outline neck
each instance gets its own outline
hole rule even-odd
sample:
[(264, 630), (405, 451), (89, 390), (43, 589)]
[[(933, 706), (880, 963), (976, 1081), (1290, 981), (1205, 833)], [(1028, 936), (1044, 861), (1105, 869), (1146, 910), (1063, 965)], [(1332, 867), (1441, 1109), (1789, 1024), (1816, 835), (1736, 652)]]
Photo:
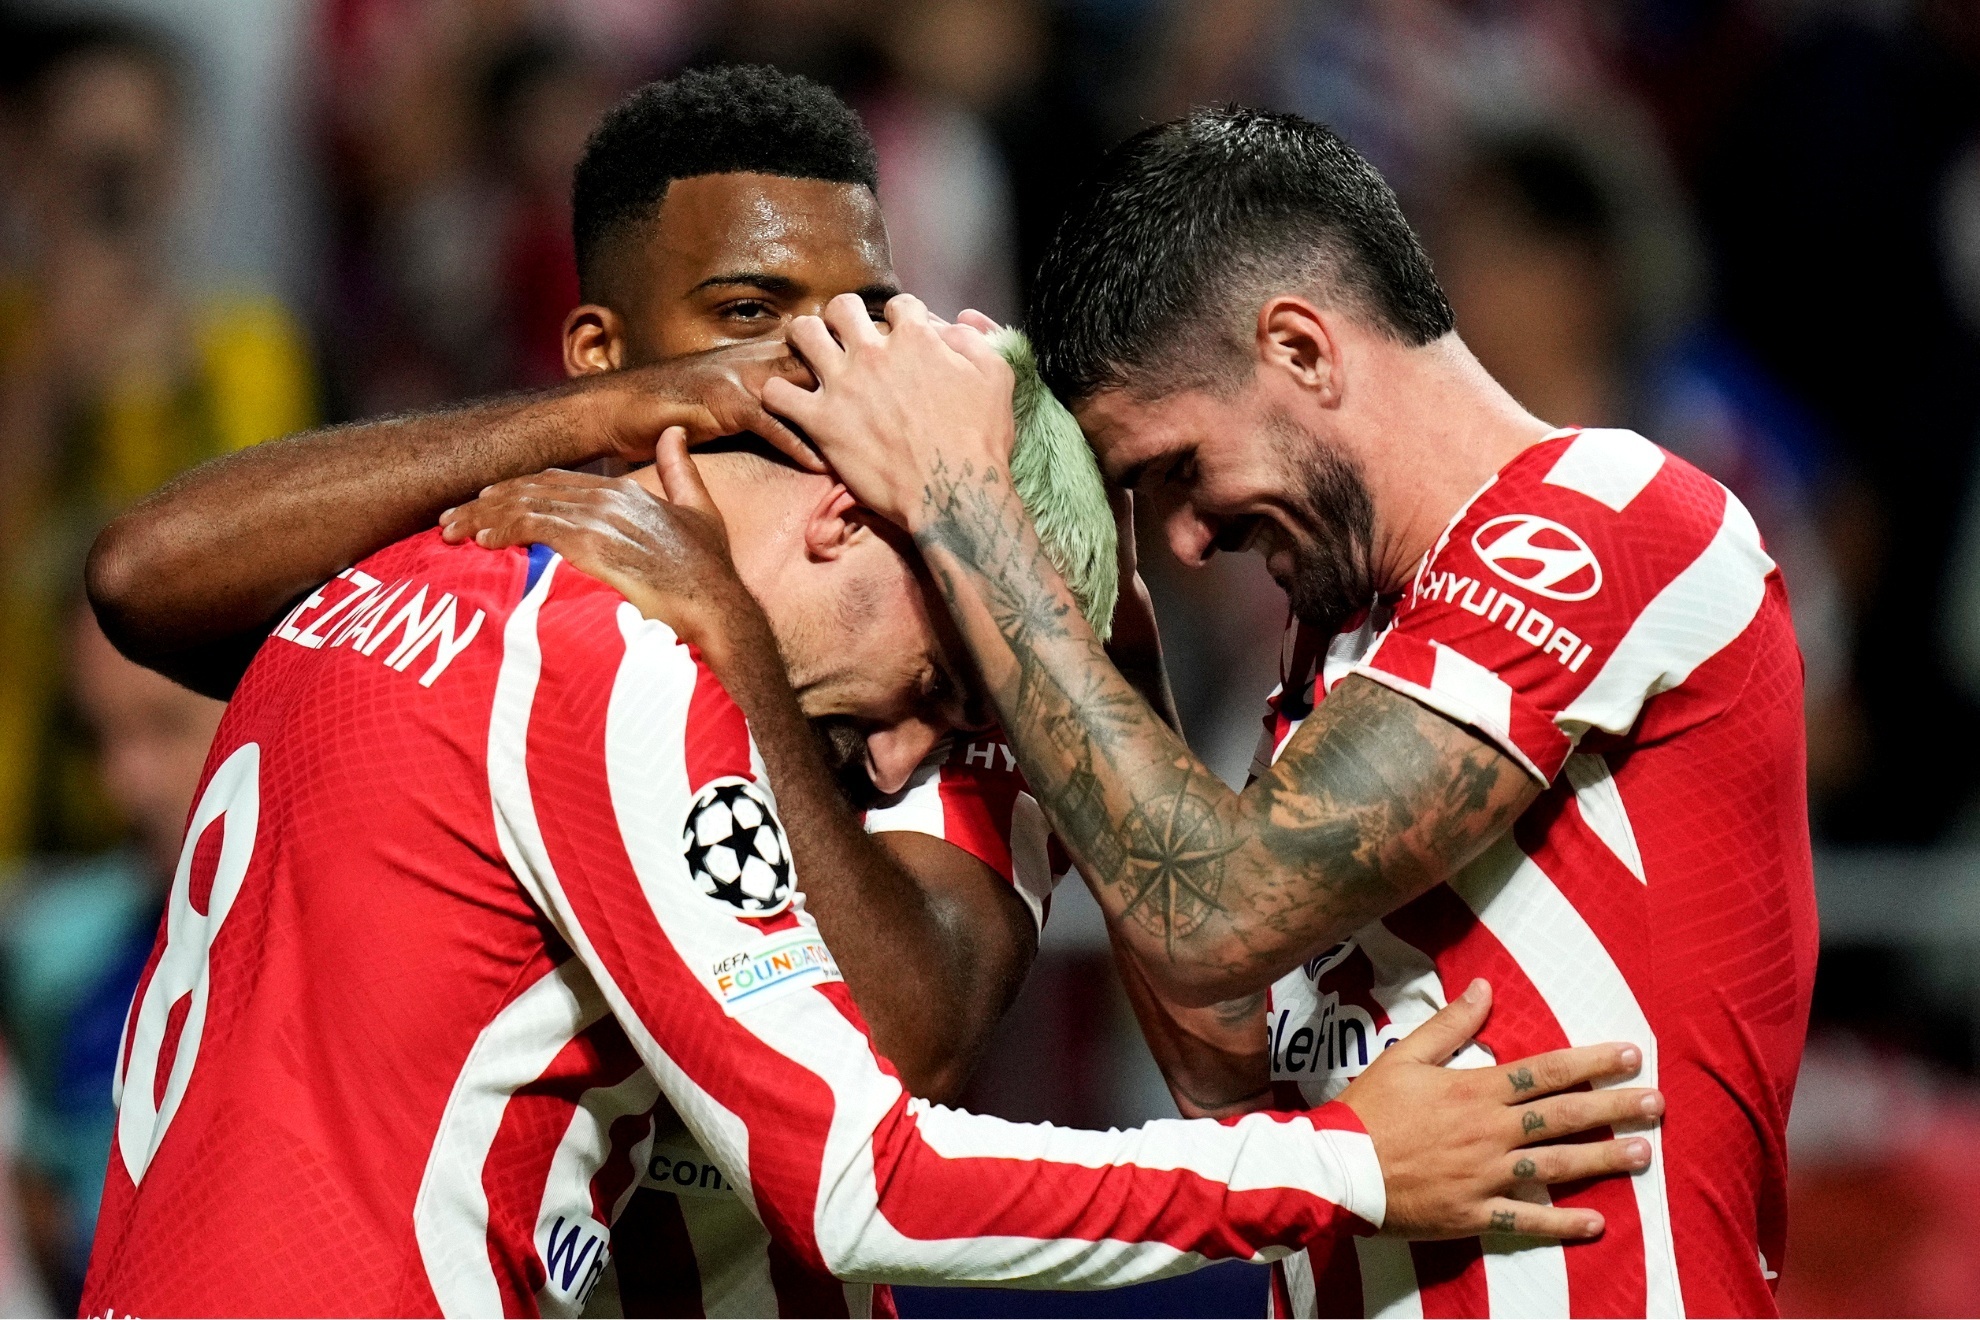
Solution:
[(1453, 518), (1477, 490), (1524, 449), (1541, 440), (1552, 428), (1522, 407), (1482, 366), (1454, 333), (1422, 348), (1387, 343), (1379, 351), (1392, 359), (1371, 375), (1379, 392), (1364, 415), (1370, 419), (1361, 453), (1375, 511), (1374, 563), (1378, 588), (1385, 593), (1401, 590)]

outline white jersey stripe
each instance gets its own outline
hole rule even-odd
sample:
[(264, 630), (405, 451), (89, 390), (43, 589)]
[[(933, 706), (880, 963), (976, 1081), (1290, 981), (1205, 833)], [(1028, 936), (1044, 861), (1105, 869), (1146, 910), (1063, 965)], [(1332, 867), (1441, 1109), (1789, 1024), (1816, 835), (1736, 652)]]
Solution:
[[(1564, 1248), (1556, 1241), (1500, 1234), (1484, 1234), (1480, 1238), (1489, 1312), (1493, 1317), (1565, 1317), (1571, 1314), (1569, 1281)], [(1542, 1190), (1541, 1201), (1549, 1201)]]
[(1309, 1252), (1299, 1251), (1282, 1262), (1293, 1316), (1317, 1315), (1317, 1291)]
[[(1391, 1320), (1420, 1320), (1423, 1314), (1421, 1296), (1408, 1241), (1389, 1238), (1363, 1238), (1355, 1243), (1362, 1287), (1364, 1316)], [(1318, 1315), (1317, 1309), (1299, 1311), (1300, 1315)]]
[[(1203, 1156), (1202, 1131), (1169, 1120), (1149, 1124), (1135, 1147), (1134, 1165), (1141, 1168), (1191, 1171), (1226, 1182), (1232, 1191), (1325, 1187), (1339, 1190), (1327, 1198), (1370, 1222), (1380, 1224), (1385, 1212), (1384, 1184), (1369, 1136), (1358, 1132), (1322, 1129), (1297, 1147), (1304, 1158), (1288, 1164), (1283, 1153), (1240, 1144), (1235, 1162), (1217, 1160), (1213, 1169)], [(1047, 1159), (1051, 1163), (1097, 1169), (1120, 1162), (1121, 1134), (1020, 1125), (918, 1101), (911, 1101), (924, 1142), (935, 1152), (949, 1158)], [(1227, 1128), (1241, 1134), (1278, 1121), (1259, 1114), (1238, 1120)]]
[(769, 1236), (744, 1203), (732, 1197), (680, 1196), (678, 1203), (700, 1276), (700, 1297), (708, 1320), (773, 1316), (779, 1314), (776, 1294), (769, 1268)]
[[(627, 853), (643, 889), (650, 894), (660, 885), (690, 886), (678, 833), (681, 803), (690, 800), (681, 748), (696, 668), (667, 625), (643, 618), (633, 606), (622, 602), (615, 615), (628, 646), (615, 678), (606, 720), (605, 753), (613, 806)], [(701, 1146), (722, 1168), (738, 1197), (754, 1211), (755, 1202), (748, 1180), (748, 1132), (743, 1122), (716, 1102), (663, 1053), (618, 986), (607, 979), (599, 986), (628, 1036)], [(514, 771), (495, 782), (498, 816), (512, 820), (515, 837), (529, 842), (510, 863), (570, 944), (589, 964), (598, 965), (597, 954), (583, 928), (573, 920), (539, 830), (526, 768), (527, 718), (503, 728), (513, 744), (503, 746), (500, 762)], [(676, 948), (704, 948), (741, 943), (736, 932), (753, 933), (741, 923), (713, 912), (713, 905), (662, 903), (653, 908)], [(541, 666), (534, 611), (530, 612), (526, 636), (509, 638), (511, 650), (526, 652), (531, 667)], [(491, 730), (491, 780), (499, 762)], [(706, 929), (684, 936), (675, 923)], [(704, 967), (695, 970), (706, 981), (712, 979)]]
[(1510, 741), (1512, 691), (1509, 685), (1493, 671), (1453, 648), (1433, 640), (1434, 656), (1431, 689), (1446, 709), (1465, 712), (1464, 721), (1496, 735), (1498, 741)]
[(483, 1029), (457, 1078), (432, 1145), (413, 1210), (414, 1231), (424, 1267), (443, 1314), (450, 1316), (501, 1315), (504, 1307), (487, 1246), (489, 1209), (482, 1174), (513, 1092), (540, 1077), (572, 1038), (606, 1015), (605, 1004), (589, 974), (574, 958), (548, 972), (507, 1006)]
[(1564, 764), (1564, 774), (1575, 790), (1577, 806), (1590, 829), (1639, 881), (1646, 881), (1645, 870), (1629, 816), (1618, 785), (1606, 759), (1593, 753), (1574, 753)]
[(944, 749), (915, 770), (905, 786), (893, 800), (871, 808), (866, 813), (865, 824), (867, 831), (874, 834), (897, 831), (921, 833), (936, 838), (946, 838), (946, 818), (940, 793), (940, 772), (947, 753)]
[[(600, 1230), (598, 1269), (609, 1250), (608, 1229), (639, 1180), (633, 1177), (616, 1205), (602, 1207), (602, 1224), (592, 1214), (592, 1182), (611, 1151), (610, 1127), (622, 1117), (649, 1112), (658, 1100), (658, 1088), (647, 1069), (640, 1066), (616, 1086), (590, 1088), (580, 1097), (571, 1121), (551, 1159), (534, 1234), (539, 1260), (546, 1268), (546, 1282), (537, 1295), (540, 1309), (545, 1316), (578, 1315), (584, 1297), (572, 1291), (583, 1286), (594, 1263), (568, 1245), (572, 1234), (591, 1230), (580, 1218), (591, 1218)], [(650, 1124), (647, 1136), (628, 1153), (636, 1168), (643, 1168), (652, 1141)]]
[(1050, 827), (1039, 804), (1031, 794), (1020, 791), (1013, 800), (1009, 844), (1012, 855), (1014, 887), (1030, 912), (1038, 929), (1042, 931), (1045, 919), (1045, 905), (1055, 888), (1056, 880), (1052, 872), (1049, 847)]
[[(1658, 1083), (1656, 1036), (1623, 975), (1594, 932), (1538, 864), (1526, 857), (1509, 834), (1450, 884), (1529, 977), (1572, 1047), (1625, 1040), (1640, 1046), (1644, 1063), (1630, 1085), (1655, 1087)], [(1683, 1308), (1674, 1250), (1659, 1128), (1652, 1126), (1640, 1133), (1653, 1147), (1650, 1168), (1630, 1179), (1640, 1218), (1645, 1257), (1646, 1307), (1648, 1317), (1682, 1317)]]
[(1698, 557), (1650, 601), (1587, 687), (1555, 720), (1571, 737), (1592, 726), (1619, 735), (1631, 728), (1646, 699), (1679, 686), (1695, 669), (1737, 638), (1751, 623), (1765, 597), (1767, 576), (1776, 566), (1766, 554), (1751, 514), (1727, 491), (1725, 509), (1718, 532)]
[(1621, 513), (1659, 473), (1665, 461), (1665, 451), (1633, 431), (1615, 429), (1584, 429), (1559, 457), (1542, 481), (1547, 484), (1575, 490)]
[[(654, 866), (664, 861), (663, 875), (685, 870), (681, 851), (657, 846), (653, 833), (687, 801), (685, 768), (680, 757), (688, 706), (679, 689), (694, 682), (694, 664), (665, 625), (642, 619), (629, 604), (622, 604), (617, 617), (629, 645), (615, 681), (607, 722), (606, 742), (614, 804), (620, 820), (646, 822), (648, 830), (623, 829), (624, 841), (643, 885), (649, 888)], [(490, 730), (489, 767), (498, 834), (511, 870), (587, 964), (598, 959), (581, 925), (572, 921), (538, 824), (527, 769), (528, 732), (541, 665), (538, 617), (562, 561), (553, 557), (505, 629), (504, 654)], [(747, 1183), (748, 1133), (741, 1120), (720, 1106), (664, 1055), (614, 985), (599, 986), (635, 1046), (705, 1151), (714, 1146), (739, 1200), (754, 1213), (754, 1199)], [(661, 756), (623, 767), (628, 737), (655, 740)], [(672, 874), (675, 884), (688, 884), (685, 874)]]

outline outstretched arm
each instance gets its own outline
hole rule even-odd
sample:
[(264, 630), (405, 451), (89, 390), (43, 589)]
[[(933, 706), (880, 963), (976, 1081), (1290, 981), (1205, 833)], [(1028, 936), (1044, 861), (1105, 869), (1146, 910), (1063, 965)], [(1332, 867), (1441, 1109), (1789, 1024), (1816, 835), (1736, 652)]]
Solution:
[(430, 526), (438, 512), (505, 478), (606, 457), (645, 458), (665, 426), (684, 425), (694, 442), (752, 429), (815, 464), (815, 456), (756, 402), (755, 389), (772, 374), (809, 379), (780, 342), (758, 341), (631, 370), (584, 377), (554, 389), (328, 429), (278, 440), (211, 461), (179, 477), (118, 517), (99, 536), (85, 569), (89, 595), (107, 635), (128, 656), (206, 694), (226, 699), (268, 631), (296, 599), (364, 556)]
[[(592, 974), (571, 989), (600, 996), (722, 1175), (742, 1188), (769, 1230), (805, 1263), (851, 1278), (1018, 1282), (1037, 1287), (1102, 1287), (1167, 1275), (1218, 1259), (1267, 1259), (1344, 1234), (1379, 1230), (1427, 1236), (1471, 1234), (1489, 1228), (1585, 1238), (1601, 1228), (1595, 1213), (1510, 1198), (1549, 1182), (1640, 1168), (1650, 1153), (1641, 1137), (1525, 1150), (1535, 1136), (1573, 1133), (1662, 1111), (1657, 1092), (1620, 1089), (1534, 1096), (1635, 1071), (1637, 1052), (1614, 1044), (1557, 1052), (1500, 1069), (1452, 1070), (1441, 1066), (1484, 1022), (1491, 996), (1482, 982), (1368, 1068), (1342, 1101), (1302, 1115), (1252, 1115), (1234, 1124), (1170, 1121), (1127, 1133), (1082, 1133), (971, 1116), (911, 1100), (878, 1057), (808, 915), (767, 930), (694, 882), (679, 844), (688, 808), (679, 784), (679, 740), (697, 718), (720, 720), (696, 655), (660, 622), (627, 624), (600, 592), (561, 590), (568, 566), (552, 563), (511, 620), (509, 638), (545, 657), (524, 718), (503, 725), (489, 755), (518, 771), (497, 777), (494, 807), (510, 866)], [(610, 828), (573, 828), (567, 813), (539, 810), (539, 799), (609, 804)], [(557, 733), (546, 743), (530, 736), (539, 718)], [(765, 969), (745, 984), (731, 973), (743, 966)]]
[(903, 296), (890, 303), (891, 335), (833, 305), (831, 325), (800, 317), (790, 333), (822, 382), (817, 393), (770, 381), (765, 404), (803, 426), (862, 499), (909, 530), (921, 547), (983, 674), (1034, 793), (1116, 928), (1162, 992), (1184, 1003), (1205, 1005), (1256, 992), (1317, 947), (1333, 943), (1454, 874), (1489, 845), (1536, 796), (1541, 785), (1498, 748), (1450, 719), (1373, 682), (1350, 677), (1306, 721), (1272, 770), (1240, 794), (1229, 789), (1167, 728), (1110, 662), (1040, 545), (1008, 476), (1010, 371), (974, 330), (934, 325), (919, 304)]

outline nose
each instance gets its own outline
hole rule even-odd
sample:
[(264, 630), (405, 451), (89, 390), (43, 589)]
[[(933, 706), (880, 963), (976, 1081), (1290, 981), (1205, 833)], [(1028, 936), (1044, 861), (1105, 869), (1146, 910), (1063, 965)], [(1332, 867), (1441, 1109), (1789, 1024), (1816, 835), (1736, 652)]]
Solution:
[(915, 771), (928, 757), (947, 731), (925, 720), (912, 719), (869, 733), (867, 740), (867, 770), (876, 790), (883, 794), (899, 793)]
[(1203, 565), (1216, 550), (1220, 522), (1201, 515), (1188, 502), (1178, 502), (1168, 510), (1164, 519), (1164, 529), (1171, 551), (1180, 562), (1187, 566), (1196, 567)]

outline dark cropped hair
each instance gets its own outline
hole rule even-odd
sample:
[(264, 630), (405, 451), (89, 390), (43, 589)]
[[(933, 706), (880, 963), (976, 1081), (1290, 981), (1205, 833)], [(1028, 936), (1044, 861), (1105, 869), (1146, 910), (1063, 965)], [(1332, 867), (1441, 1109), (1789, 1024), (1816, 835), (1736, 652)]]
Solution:
[(651, 217), (673, 181), (707, 174), (747, 172), (861, 185), (877, 193), (877, 160), (873, 142), (856, 114), (830, 90), (809, 79), (760, 65), (731, 65), (691, 71), (671, 80), (649, 83), (634, 91), (609, 112), (589, 138), (575, 172), (573, 188), (573, 233), (580, 283), (589, 299), (596, 280), (595, 263), (602, 244)]
[(1307, 289), (1350, 309), (1401, 342), (1422, 346), (1453, 330), (1453, 313), (1392, 191), (1373, 166), (1324, 125), (1289, 114), (1230, 107), (1202, 110), (1141, 132), (1111, 151), (1060, 225), (1034, 282), (1026, 320), (1048, 384), (1070, 402), (1120, 385), (1156, 395), (1225, 378), (1240, 364), (1257, 309), (1274, 292)]

